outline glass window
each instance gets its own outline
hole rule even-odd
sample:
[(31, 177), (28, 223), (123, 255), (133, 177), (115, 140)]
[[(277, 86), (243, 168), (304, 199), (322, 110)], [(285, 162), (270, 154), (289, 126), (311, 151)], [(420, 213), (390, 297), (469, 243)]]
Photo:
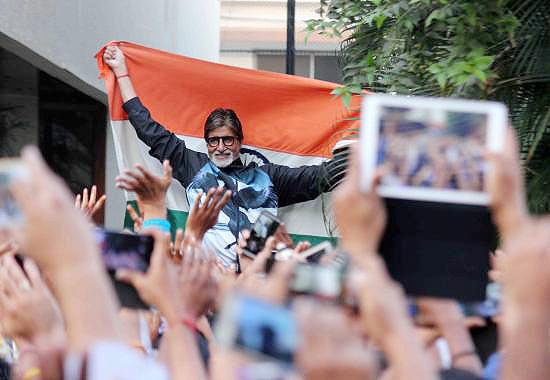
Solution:
[(314, 78), (322, 80), (337, 83), (342, 83), (342, 75), (340, 67), (338, 61), (338, 57), (334, 56), (315, 56), (315, 71)]
[[(286, 72), (286, 55), (279, 55), (257, 54), (257, 69), (267, 71), (282, 73)], [(295, 58), (295, 74), (304, 77), (310, 77), (310, 55), (297, 55)]]

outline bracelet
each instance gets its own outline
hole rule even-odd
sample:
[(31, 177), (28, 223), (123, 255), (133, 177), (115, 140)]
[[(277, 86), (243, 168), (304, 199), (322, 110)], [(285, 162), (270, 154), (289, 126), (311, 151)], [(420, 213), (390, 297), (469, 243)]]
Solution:
[(171, 226), (170, 222), (168, 220), (162, 219), (147, 219), (143, 222), (142, 229), (151, 228), (155, 228), (161, 231), (166, 232), (170, 232)]
[(117, 80), (125, 77), (129, 77), (129, 74), (127, 73), (122, 75), (116, 76), (116, 75), (114, 76), (118, 79)]
[(193, 319), (188, 317), (184, 317), (181, 321), (182, 325), (183, 324), (190, 329), (193, 333), (197, 333), (198, 331), (198, 327), (196, 323)]
[(37, 367), (31, 367), (25, 371), (23, 375), (22, 380), (30, 380), (38, 376), (41, 376), (42, 374), (41, 369)]
[(453, 363), (457, 360), (464, 357), (471, 356), (476, 356), (477, 354), (476, 350), (472, 349), (473, 350), (468, 350), (462, 351), (452, 355), (452, 361)]

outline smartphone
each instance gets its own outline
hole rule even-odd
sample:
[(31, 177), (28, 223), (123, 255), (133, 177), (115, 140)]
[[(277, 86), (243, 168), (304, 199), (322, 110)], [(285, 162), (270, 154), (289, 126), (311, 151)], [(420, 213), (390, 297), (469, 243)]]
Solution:
[(117, 295), (122, 306), (135, 309), (148, 309), (149, 307), (139, 296), (137, 290), (130, 285), (117, 280), (115, 274), (118, 269), (129, 269), (134, 271), (147, 272), (154, 245), (154, 239), (150, 236), (135, 235), (131, 234), (100, 229), (96, 229), (96, 236), (99, 245), (103, 262), (116, 291)]
[(243, 253), (247, 256), (253, 259), (264, 247), (267, 239), (275, 233), (281, 223), (281, 221), (273, 214), (267, 211), (262, 211), (254, 223), (250, 232), (250, 236), (247, 241), (247, 245), (243, 249)]
[(302, 263), (296, 266), (292, 279), (289, 285), (289, 290), (292, 295), (304, 295), (313, 296), (320, 299), (336, 301), (337, 302), (343, 302), (345, 298), (345, 274), (342, 269), (332, 265), (321, 265)]
[(308, 249), (300, 254), (300, 258), (305, 259), (307, 263), (318, 264), (323, 256), (332, 252), (333, 250), (332, 244), (328, 241), (325, 241)]
[(288, 365), (292, 365), (299, 340), (296, 322), (290, 310), (285, 307), (268, 303), (260, 300), (242, 295), (235, 295), (225, 300), (218, 320), (215, 326), (215, 334), (221, 345), (227, 348), (242, 350), (260, 357), (269, 358)]
[(13, 182), (20, 179), (24, 179), (29, 176), (28, 171), (22, 160), (11, 158), (7, 158), (5, 159), (0, 159), (0, 228), (21, 224), (24, 220), (24, 215), (16, 203), (9, 189)]

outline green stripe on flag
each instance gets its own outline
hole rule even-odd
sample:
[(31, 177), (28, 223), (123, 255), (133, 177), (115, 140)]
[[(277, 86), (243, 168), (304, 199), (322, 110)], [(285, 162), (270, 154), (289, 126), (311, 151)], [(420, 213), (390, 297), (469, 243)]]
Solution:
[[(167, 215), (170, 223), (172, 227), (171, 230), (172, 238), (174, 238), (175, 234), (177, 228), (183, 228), (184, 230), (186, 224), (189, 213), (184, 211), (172, 210), (169, 209)], [(333, 245), (337, 245), (337, 238), (333, 237), (329, 237), (312, 235), (290, 234), (292, 238), (295, 243), (302, 241), (309, 241), (313, 245), (319, 244), (324, 241), (330, 241)], [(133, 222), (128, 212), (126, 212), (124, 220), (124, 228), (128, 229), (133, 231)], [(128, 201), (127, 204), (129, 204), (137, 210), (137, 201)]]

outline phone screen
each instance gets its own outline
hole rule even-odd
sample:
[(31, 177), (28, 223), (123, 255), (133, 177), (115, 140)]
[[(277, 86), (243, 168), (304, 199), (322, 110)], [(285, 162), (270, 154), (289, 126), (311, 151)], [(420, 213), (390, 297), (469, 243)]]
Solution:
[(9, 189), (14, 180), (26, 178), (24, 177), (28, 176), (28, 171), (22, 162), (17, 159), (0, 159), (0, 227), (11, 226), (14, 224), (20, 224), (24, 219), (23, 214), (16, 203)]
[(260, 252), (264, 247), (267, 239), (275, 233), (280, 224), (280, 220), (276, 218), (273, 214), (263, 211), (259, 216), (253, 225), (251, 230), (249, 239), (247, 241), (247, 245), (243, 250), (250, 256), (254, 256)]
[(118, 281), (115, 277), (117, 269), (127, 269), (135, 271), (146, 272), (148, 268), (154, 245), (154, 239), (150, 236), (135, 235), (118, 232), (96, 229), (96, 238), (99, 245), (103, 261), (106, 269), (113, 283), (120, 302), (122, 306), (131, 308), (144, 309), (149, 307), (139, 296), (137, 292), (131, 285)]
[(253, 353), (257, 353), (286, 363), (292, 363), (298, 342), (296, 322), (290, 310), (284, 307), (271, 304), (253, 298), (242, 296), (236, 296), (227, 300), (225, 304), (216, 327), (216, 334), (222, 344), (229, 347), (242, 349)]
[(307, 264), (300, 264), (296, 266), (293, 278), (289, 286), (291, 293), (298, 295), (312, 295), (323, 299), (338, 300), (342, 299), (344, 288), (344, 276), (341, 270), (333, 266), (326, 266)]

